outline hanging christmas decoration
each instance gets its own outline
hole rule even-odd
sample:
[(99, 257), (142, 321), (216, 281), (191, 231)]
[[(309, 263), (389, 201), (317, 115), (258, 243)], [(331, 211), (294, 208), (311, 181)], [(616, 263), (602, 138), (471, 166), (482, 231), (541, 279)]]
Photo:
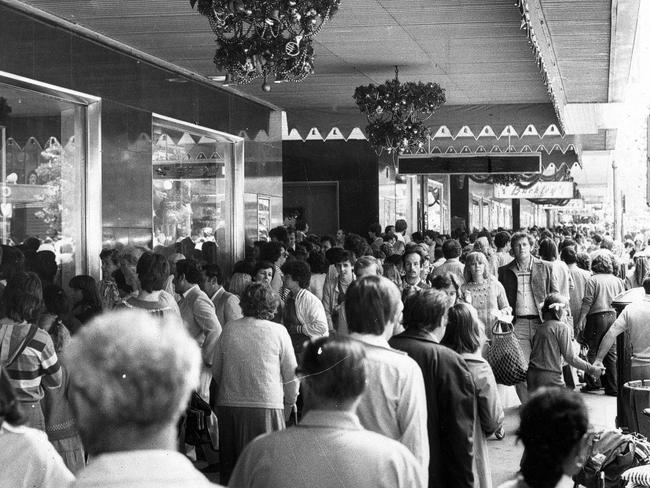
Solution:
[(209, 23), (217, 38), (217, 47), (214, 61), (219, 71), (225, 71), (227, 75), (226, 83), (245, 84), (259, 78), (263, 79), (262, 89), (270, 92), (271, 86), (269, 80), (279, 83), (288, 81), (295, 82), (301, 81), (314, 72), (314, 51), (312, 41), (314, 36), (318, 34), (326, 21), (330, 20), (339, 8), (340, 0), (190, 0), (191, 8), (197, 7), (198, 12), (208, 18)]
[(426, 145), (430, 130), (422, 123), (436, 112), (439, 107), (446, 102), (444, 89), (436, 83), (411, 82), (401, 83), (398, 77), (399, 71), (396, 65), (394, 80), (387, 80), (383, 85), (374, 85), (360, 86), (356, 88), (353, 97), (361, 112), (366, 114), (369, 124), (366, 128), (366, 135), (369, 142), (376, 152), (381, 153), (384, 149), (390, 154), (402, 154), (408, 150), (414, 152)]

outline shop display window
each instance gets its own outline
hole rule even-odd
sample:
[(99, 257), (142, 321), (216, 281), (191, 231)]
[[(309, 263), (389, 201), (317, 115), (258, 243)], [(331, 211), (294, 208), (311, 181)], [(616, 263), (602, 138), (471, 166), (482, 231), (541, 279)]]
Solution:
[(234, 225), (231, 210), (232, 201), (231, 197), (235, 144), (227, 135), (206, 129), (157, 117), (153, 121), (152, 148), (152, 172), (153, 246), (172, 246), (186, 238), (192, 238), (198, 251), (205, 241), (216, 241), (221, 256), (229, 256)]
[(52, 95), (0, 83), (0, 154), (2, 183), (0, 189), (0, 236), (3, 244), (16, 245), (33, 236), (41, 241), (40, 249), (54, 252), (60, 266), (59, 281), (65, 286), (73, 274), (85, 272), (85, 210), (87, 139), (87, 115), (86, 106), (80, 103), (74, 103)]

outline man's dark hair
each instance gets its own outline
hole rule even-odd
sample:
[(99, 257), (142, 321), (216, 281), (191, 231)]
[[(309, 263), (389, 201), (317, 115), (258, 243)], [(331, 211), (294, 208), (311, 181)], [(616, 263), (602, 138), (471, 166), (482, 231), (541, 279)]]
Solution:
[(344, 249), (349, 251), (353, 254), (352, 258), (354, 259), (360, 257), (364, 255), (372, 255), (372, 251), (366, 239), (362, 238), (360, 235), (352, 233), (348, 233), (345, 238), (344, 245)]
[(334, 247), (336, 243), (335, 238), (330, 235), (324, 235), (320, 237), (320, 243), (329, 242), (332, 247)]
[(460, 257), (462, 251), (462, 247), (458, 241), (453, 239), (449, 239), (444, 242), (442, 246), (442, 252), (445, 259), (451, 259)]
[(285, 263), (281, 268), (281, 270), (285, 276), (290, 276), (293, 280), (297, 282), (300, 287), (304, 289), (309, 288), (311, 277), (311, 271), (309, 266), (306, 262), (299, 260), (293, 260)]
[(218, 285), (222, 286), (224, 282), (224, 278), (223, 273), (219, 265), (215, 264), (207, 264), (202, 267), (205, 276), (210, 279), (216, 278)]
[(499, 249), (504, 248), (509, 242), (511, 238), (510, 234), (505, 231), (501, 231), (503, 232), (499, 232), (495, 235), (494, 240), (495, 246)]
[(567, 238), (560, 242), (558, 246), (558, 251), (561, 253), (562, 250), (567, 247), (573, 247), (577, 250), (577, 244), (574, 240)]
[(402, 219), (398, 219), (395, 223), (395, 230), (397, 233), (401, 233), (406, 231), (408, 227), (406, 220)]
[(517, 232), (511, 236), (511, 248), (515, 249), (514, 248), (517, 242), (521, 240), (526, 239), (529, 243), (532, 249), (534, 242), (532, 236), (525, 232)]
[(577, 254), (575, 248), (572, 246), (567, 246), (562, 249), (560, 255), (561, 260), (565, 262), (568, 265), (577, 263)]
[(345, 302), (345, 311), (350, 331), (365, 334), (382, 335), (387, 325), (396, 318), (399, 304), (401, 300), (401, 295), (396, 285), (386, 278), (373, 275), (369, 275), (352, 282), (347, 291)]
[(427, 237), (428, 237), (433, 240), (435, 240), (437, 236), (437, 232), (432, 230), (425, 230), (424, 232), (424, 236)]
[(613, 249), (614, 243), (613, 239), (609, 236), (605, 236), (600, 243), (600, 248), (602, 249), (606, 249), (610, 251)]
[(188, 282), (194, 284), (199, 284), (202, 279), (202, 273), (201, 268), (197, 260), (191, 259), (184, 259), (176, 262), (176, 276), (179, 277), (183, 275)]
[(163, 289), (170, 274), (170, 265), (168, 261), (164, 256), (150, 252), (145, 252), (139, 259), (135, 269), (142, 288), (149, 293)]
[(100, 260), (109, 259), (111, 260), (114, 265), (118, 265), (119, 264), (118, 255), (118, 251), (115, 249), (103, 249), (100, 253)]
[(406, 300), (403, 315), (403, 322), (406, 329), (413, 330), (433, 330), (441, 326), (444, 317), (448, 309), (448, 302), (449, 298), (445, 292), (434, 289), (426, 289), (409, 296)]
[(592, 236), (592, 240), (594, 243), (599, 245), (602, 241), (603, 239), (601, 235), (599, 234), (595, 234)]
[(576, 263), (578, 267), (587, 271), (591, 271), (591, 258), (589, 254), (584, 252), (579, 252), (576, 256)]
[(326, 251), (325, 256), (330, 265), (334, 265), (339, 264), (345, 262), (352, 262), (352, 257), (350, 252), (344, 249), (335, 247)]
[(286, 247), (284, 241), (278, 242), (272, 241), (263, 243), (260, 249), (259, 260), (264, 261), (268, 261), (274, 263), (281, 257), (283, 250)]
[(288, 238), (288, 233), (286, 228), (282, 226), (279, 226), (274, 228), (269, 231), (269, 238), (270, 238), (283, 244), (286, 245)]
[(425, 260), (425, 256), (417, 245), (410, 245), (408, 246), (407, 246), (402, 256), (402, 260), (404, 264), (406, 263), (406, 259), (408, 255), (415, 254), (419, 256), (420, 258), (420, 265), (422, 265), (423, 264)]
[(376, 237), (380, 237), (382, 232), (382, 228), (380, 224), (378, 223), (374, 223), (369, 226), (369, 232), (372, 232)]
[(552, 261), (556, 260), (558, 255), (557, 251), (557, 247), (554, 241), (548, 238), (540, 239), (538, 251), (540, 258), (546, 261)]
[(422, 233), (418, 231), (415, 232), (411, 234), (411, 239), (414, 243), (418, 243), (418, 244), (423, 242), (424, 237)]
[(319, 252), (312, 251), (309, 255), (307, 261), (313, 274), (318, 274), (328, 273), (328, 263), (323, 254)]

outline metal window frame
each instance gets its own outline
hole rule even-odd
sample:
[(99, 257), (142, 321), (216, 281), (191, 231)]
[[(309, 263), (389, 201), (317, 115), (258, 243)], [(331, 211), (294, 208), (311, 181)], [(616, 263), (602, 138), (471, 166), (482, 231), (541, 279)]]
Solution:
[(84, 178), (79, 188), (82, 193), (82, 228), (80, 232), (81, 243), (77, 243), (77, 252), (75, 256), (75, 264), (79, 272), (100, 279), (101, 263), (99, 256), (102, 248), (102, 172), (101, 149), (101, 98), (91, 95), (42, 82), (0, 70), (0, 83), (39, 94), (56, 98), (85, 107), (84, 127), (85, 131), (85, 167), (82, 173)]
[(230, 223), (229, 230), (226, 234), (231, 250), (231, 265), (244, 257), (245, 239), (244, 187), (244, 138), (203, 126), (152, 112), (152, 128), (156, 124), (178, 130), (186, 129), (195, 133), (215, 138), (222, 142), (230, 143), (231, 151), (229, 157), (232, 163), (226, 166), (226, 175), (227, 215)]

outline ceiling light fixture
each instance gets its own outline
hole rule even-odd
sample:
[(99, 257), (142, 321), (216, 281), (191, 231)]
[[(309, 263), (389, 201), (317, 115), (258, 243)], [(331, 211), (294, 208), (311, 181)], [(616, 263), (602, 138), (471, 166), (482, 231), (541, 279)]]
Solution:
[(341, 0), (189, 0), (191, 7), (197, 7), (198, 12), (208, 18), (209, 24), (216, 36), (217, 49), (214, 58), (214, 62), (218, 69), (228, 73), (227, 83), (246, 84), (258, 78), (263, 78), (262, 90), (270, 92), (269, 78), (274, 78), (276, 82), (290, 81), (300, 82), (313, 72), (314, 51), (312, 42), (313, 36), (319, 33), (323, 26), (337, 11)]

